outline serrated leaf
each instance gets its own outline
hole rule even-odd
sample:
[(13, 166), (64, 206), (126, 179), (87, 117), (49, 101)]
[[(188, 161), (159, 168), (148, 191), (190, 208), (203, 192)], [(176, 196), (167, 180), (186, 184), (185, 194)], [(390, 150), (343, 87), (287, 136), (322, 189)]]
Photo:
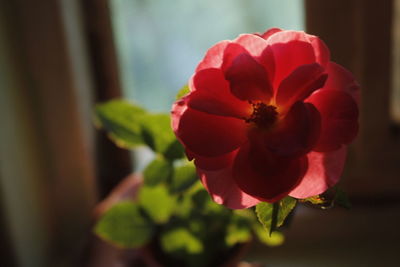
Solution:
[(262, 225), (258, 223), (254, 223), (253, 226), (253, 230), (259, 241), (270, 247), (279, 246), (283, 244), (285, 239), (283, 234), (278, 231), (274, 231), (271, 235), (269, 235)]
[(176, 138), (172, 131), (170, 123), (170, 116), (166, 114), (147, 114), (142, 117), (142, 137), (146, 144), (153, 150), (158, 153), (165, 154), (166, 152), (171, 153), (169, 150), (170, 146), (176, 141)]
[(181, 98), (185, 95), (189, 93), (190, 91), (189, 87), (190, 86), (186, 85), (182, 87), (178, 92), (176, 96), (176, 100), (177, 100)]
[(145, 169), (143, 173), (144, 181), (145, 185), (150, 186), (154, 186), (168, 180), (168, 179), (171, 175), (173, 171), (173, 169), (171, 163), (167, 161), (162, 157), (156, 157)]
[(270, 234), (283, 224), (285, 220), (289, 213), (293, 210), (297, 203), (296, 199), (289, 197), (285, 198), (272, 204), (271, 203), (263, 202), (259, 203), (256, 207), (256, 213), (259, 220), (264, 227)]
[(199, 254), (204, 250), (203, 245), (199, 239), (194, 235), (186, 229), (182, 227), (178, 227), (169, 230), (161, 234), (161, 245), (164, 251), (170, 253), (185, 252), (189, 254)]
[(163, 185), (159, 185), (154, 187), (143, 186), (140, 188), (138, 200), (140, 205), (154, 222), (161, 224), (166, 223), (172, 215), (174, 211), (176, 203), (176, 198), (170, 195), (167, 189)]
[(184, 158), (185, 156), (184, 148), (183, 147), (181, 143), (176, 139), (166, 148), (166, 149), (164, 153), (165, 158), (170, 159), (168, 160), (172, 161), (176, 159)]
[(175, 168), (174, 173), (172, 177), (171, 188), (170, 187), (171, 193), (180, 193), (191, 187), (191, 186), (195, 184), (198, 179), (195, 167), (192, 163), (189, 163), (189, 164), (181, 166)]
[(143, 245), (148, 242), (152, 238), (154, 231), (154, 226), (151, 221), (150, 221), (140, 213), (140, 210), (137, 204), (132, 202), (121, 202), (110, 208), (99, 220), (95, 225), (94, 232), (103, 239), (124, 248), (135, 248)]
[(125, 148), (131, 148), (145, 143), (142, 138), (140, 122), (143, 116), (146, 112), (142, 108), (138, 106), (123, 100), (112, 100), (95, 106), (95, 122), (97, 126), (106, 130), (110, 138), (119, 146)]

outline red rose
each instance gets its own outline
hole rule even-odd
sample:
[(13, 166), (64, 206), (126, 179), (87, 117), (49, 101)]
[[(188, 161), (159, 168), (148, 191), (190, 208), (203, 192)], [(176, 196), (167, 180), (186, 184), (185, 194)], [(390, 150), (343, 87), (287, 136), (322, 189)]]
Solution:
[(222, 41), (210, 48), (198, 66), (190, 82), (190, 93), (175, 103), (172, 109), (172, 126), (176, 135), (185, 148), (189, 158), (193, 159), (202, 182), (215, 201), (231, 208), (244, 208), (256, 205), (259, 201), (274, 202), (288, 195), (297, 198), (305, 198), (322, 193), (338, 181), (342, 172), (346, 155), (346, 147), (356, 136), (358, 129), (358, 115), (357, 96), (359, 88), (350, 72), (335, 63), (331, 62), (328, 48), (318, 37), (298, 31), (288, 31), (277, 29), (271, 29), (262, 35), (254, 34), (244, 34), (232, 41)]

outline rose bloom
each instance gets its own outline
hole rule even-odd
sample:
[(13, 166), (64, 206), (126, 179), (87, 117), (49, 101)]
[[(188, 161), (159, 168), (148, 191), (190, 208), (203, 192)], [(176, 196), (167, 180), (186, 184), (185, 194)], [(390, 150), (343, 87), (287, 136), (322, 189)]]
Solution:
[(194, 163), (201, 180), (215, 202), (234, 209), (246, 208), (255, 205), (261, 201), (273, 203), (289, 195), (301, 199), (320, 194), (337, 183), (343, 170), (348, 145), (358, 133), (358, 113), (357, 96), (359, 88), (352, 75), (342, 67), (330, 60), (330, 53), (327, 47), (318, 37), (299, 31), (282, 30), (273, 28), (262, 34), (243, 34), (233, 41), (221, 41), (209, 49), (189, 82), (190, 92), (172, 106), (172, 127), (177, 137), (183, 145), (190, 160), (194, 158)]

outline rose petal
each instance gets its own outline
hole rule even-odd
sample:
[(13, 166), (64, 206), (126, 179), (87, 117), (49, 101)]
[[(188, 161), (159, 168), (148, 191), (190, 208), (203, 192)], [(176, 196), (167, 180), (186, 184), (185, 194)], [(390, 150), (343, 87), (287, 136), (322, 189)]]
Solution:
[(267, 102), (269, 101), (272, 95), (272, 91), (271, 86), (268, 80), (266, 71), (261, 64), (260, 64), (253, 58), (249, 55), (244, 53), (236, 57), (229, 68), (226, 70), (225, 75), (226, 79), (229, 81), (231, 90), (234, 95), (240, 99), (245, 100), (263, 100)]
[(267, 46), (268, 44), (263, 38), (253, 34), (242, 34), (236, 39), (232, 41), (240, 45), (248, 51), (251, 56), (255, 57), (259, 57)]
[(347, 70), (341, 66), (331, 61), (328, 65), (327, 70), (328, 74), (328, 78), (324, 87), (324, 89), (340, 90), (345, 92), (349, 94), (354, 98), (357, 103), (359, 103), (360, 95), (360, 88), (359, 84), (355, 81), (354, 76)]
[(229, 44), (228, 44), (224, 51), (223, 60), (223, 64), (222, 62), (221, 68), (224, 72), (230, 67), (233, 62), (239, 55), (244, 54), (248, 55), (250, 56), (249, 52), (242, 46), (236, 43), (231, 43)]
[(342, 91), (336, 90), (321, 89), (314, 92), (311, 96), (306, 99), (305, 101), (313, 104), (321, 114), (321, 132), (319, 140), (313, 150), (315, 151), (324, 152), (331, 151), (339, 149), (342, 144), (348, 144), (356, 137), (358, 130), (358, 108), (356, 103), (350, 95)]
[(274, 202), (281, 199), (287, 195), (300, 181), (307, 169), (307, 161), (305, 156), (291, 160), (274, 157), (269, 151), (258, 145), (245, 145), (240, 148), (233, 165), (233, 176), (239, 188), (248, 194), (263, 201)]
[(316, 62), (320, 64), (322, 66), (326, 68), (330, 60), (330, 52), (328, 48), (324, 42), (319, 38), (317, 36), (306, 34), (310, 42), (313, 47), (315, 56), (316, 58)]
[(233, 178), (232, 174), (232, 170), (231, 166), (223, 169), (212, 171), (205, 170), (200, 168), (197, 168), (198, 173), (203, 184), (211, 196), (214, 201), (219, 204), (222, 204), (232, 209), (242, 209), (254, 206), (260, 202), (259, 200), (247, 194), (240, 189), (236, 184)]
[(223, 169), (228, 167), (232, 165), (233, 161), (236, 156), (238, 149), (235, 150), (229, 153), (216, 157), (203, 157), (195, 154), (191, 152), (191, 156), (195, 159), (194, 164), (195, 162), (196, 167), (200, 168), (204, 170), (211, 171)]
[(181, 100), (176, 102), (173, 106), (172, 113), (172, 127), (179, 140), (192, 152), (201, 156), (219, 156), (225, 154), (234, 150), (247, 140), (246, 133), (246, 125), (244, 121), (239, 119), (208, 114), (191, 108), (187, 106), (187, 100), (190, 95)]
[(316, 144), (319, 138), (321, 127), (321, 122), (320, 114), (314, 106), (308, 103), (296, 102), (292, 107), (283, 120), (279, 122), (276, 128), (266, 134), (264, 142), (270, 151), (280, 156), (289, 157), (297, 157), (308, 153)]
[(244, 118), (251, 115), (251, 106), (248, 102), (240, 100), (231, 93), (228, 81), (225, 80), (223, 72), (219, 69), (211, 68), (213, 69), (204, 69), (196, 73), (193, 79), (193, 85), (195, 89), (188, 99), (188, 106), (194, 109), (215, 115), (236, 117), (239, 118)]
[(196, 69), (196, 73), (197, 72), (203, 69), (210, 68), (218, 68), (222, 65), (225, 48), (231, 43), (231, 41), (225, 40), (220, 42), (219, 42), (213, 46), (207, 51), (205, 56), (203, 60), (199, 63)]
[(276, 105), (281, 106), (290, 107), (294, 102), (303, 100), (311, 94), (314, 90), (321, 88), (324, 84), (328, 75), (324, 73), (324, 69), (317, 63), (311, 63), (313, 64), (304, 65), (297, 68), (287, 77), (281, 82), (277, 91), (276, 100)]
[(295, 69), (302, 65), (314, 63), (316, 62), (316, 59), (313, 46), (309, 42), (307, 35), (303, 32), (293, 31), (282, 31), (271, 35), (267, 40), (267, 42), (270, 46), (273, 51), (274, 56), (275, 60), (275, 71), (274, 88), (277, 88), (281, 81), (285, 78)]
[(260, 36), (266, 40), (272, 35), (278, 32), (280, 32), (283, 30), (279, 28), (272, 28), (268, 30), (261, 35)]
[(328, 152), (311, 152), (307, 155), (308, 161), (308, 168), (307, 172), (299, 185), (293, 190), (288, 194), (293, 197), (303, 199), (320, 194), (324, 192), (329, 188), (335, 185), (339, 180), (343, 171), (346, 158), (347, 150), (346, 146), (343, 146), (339, 149), (334, 151)]

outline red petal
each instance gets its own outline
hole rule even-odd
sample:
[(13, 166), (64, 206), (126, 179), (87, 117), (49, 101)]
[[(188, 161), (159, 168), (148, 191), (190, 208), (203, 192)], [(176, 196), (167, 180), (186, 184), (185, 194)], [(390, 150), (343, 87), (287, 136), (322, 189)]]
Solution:
[(209, 49), (206, 53), (206, 54), (204, 58), (199, 64), (196, 69), (196, 73), (197, 72), (203, 69), (210, 68), (218, 68), (222, 66), (224, 52), (227, 45), (231, 43), (231, 41), (225, 40), (216, 44)]
[(283, 198), (300, 182), (307, 169), (307, 162), (306, 157), (297, 158), (293, 160), (284, 159), (275, 157), (267, 150), (258, 145), (245, 145), (240, 148), (233, 165), (233, 176), (238, 186), (246, 193), (263, 201), (274, 202)]
[(333, 62), (330, 62), (327, 67), (328, 77), (327, 81), (324, 87), (324, 89), (340, 90), (350, 94), (356, 101), (359, 104), (360, 95), (359, 97), (360, 88), (359, 84), (355, 80), (353, 75), (347, 70), (341, 66)]
[(324, 84), (328, 74), (324, 74), (324, 70), (317, 62), (312, 64), (304, 65), (299, 67), (293, 71), (290, 75), (281, 82), (277, 91), (276, 100), (276, 105), (281, 106), (290, 107), (294, 102), (303, 100), (311, 94), (314, 90), (321, 88)]
[(302, 65), (314, 63), (316, 62), (316, 59), (313, 46), (309, 42), (307, 35), (303, 32), (291, 31), (282, 31), (274, 34), (270, 36), (267, 40), (273, 51), (274, 56), (275, 60), (275, 71), (274, 88), (277, 88), (281, 81), (288, 76), (291, 72), (297, 68)]
[(236, 184), (233, 178), (232, 174), (232, 170), (231, 166), (223, 169), (212, 171), (205, 170), (200, 168), (197, 168), (198, 173), (203, 184), (211, 196), (214, 201), (219, 204), (222, 204), (232, 209), (242, 209), (246, 208), (251, 207), (259, 203), (259, 200), (247, 194), (240, 189)]
[(324, 42), (319, 38), (316, 36), (306, 34), (310, 42), (313, 47), (315, 56), (316, 58), (316, 62), (320, 64), (322, 66), (326, 68), (330, 60), (330, 52), (328, 48)]
[(196, 73), (193, 79), (193, 85), (195, 89), (188, 99), (188, 106), (194, 109), (215, 115), (235, 117), (240, 118), (248, 117), (252, 113), (251, 106), (248, 102), (240, 100), (231, 93), (228, 81), (225, 80), (223, 72), (219, 69), (205, 69)]
[(290, 196), (301, 199), (306, 198), (320, 194), (324, 192), (329, 188), (335, 185), (339, 180), (343, 171), (347, 152), (347, 148), (343, 146), (338, 150), (324, 153), (322, 152), (311, 152), (307, 155), (308, 161), (308, 170), (300, 184), (296, 188), (290, 192)]
[(176, 135), (186, 148), (198, 155), (203, 156), (219, 156), (225, 154), (234, 150), (247, 140), (246, 131), (246, 125), (244, 120), (228, 117), (218, 116), (209, 114), (195, 110), (187, 106), (187, 100), (191, 95), (190, 93), (188, 96), (174, 104), (172, 110), (172, 127)]
[(226, 71), (225, 75), (226, 79), (230, 82), (230, 86), (232, 93), (240, 99), (245, 100), (263, 100), (267, 102), (269, 101), (272, 95), (272, 91), (271, 86), (268, 80), (267, 74), (263, 66), (257, 62), (254, 58), (247, 54), (243, 53), (236, 57), (229, 68)]
[(272, 35), (278, 32), (281, 32), (282, 30), (283, 29), (276, 28), (272, 28), (268, 30), (261, 35), (261, 37), (265, 39), (266, 40)]
[(240, 45), (248, 51), (251, 55), (251, 56), (256, 57), (260, 56), (265, 48), (267, 47), (268, 43), (262, 38), (256, 35), (252, 34), (240, 34), (238, 38), (233, 41), (233, 42), (238, 44)]
[(229, 43), (231, 44), (228, 44), (224, 51), (223, 59), (223, 63), (222, 63), (221, 68), (225, 73), (226, 69), (228, 69), (236, 58), (237, 57), (242, 54), (246, 54), (249, 55), (249, 52), (242, 46), (238, 44), (234, 43)]
[(275, 129), (265, 135), (265, 144), (271, 152), (280, 156), (291, 157), (297, 157), (306, 154), (314, 147), (318, 140), (320, 133), (321, 122), (320, 114), (313, 105), (305, 103), (297, 102), (292, 107), (283, 120), (279, 122)]
[(314, 92), (306, 101), (312, 103), (317, 108), (321, 115), (321, 132), (320, 137), (316, 146), (313, 150), (321, 152), (333, 151), (339, 149), (342, 144), (348, 144), (356, 137), (358, 130), (358, 108), (356, 103), (350, 95), (342, 91), (336, 90), (331, 90), (321, 89)]

